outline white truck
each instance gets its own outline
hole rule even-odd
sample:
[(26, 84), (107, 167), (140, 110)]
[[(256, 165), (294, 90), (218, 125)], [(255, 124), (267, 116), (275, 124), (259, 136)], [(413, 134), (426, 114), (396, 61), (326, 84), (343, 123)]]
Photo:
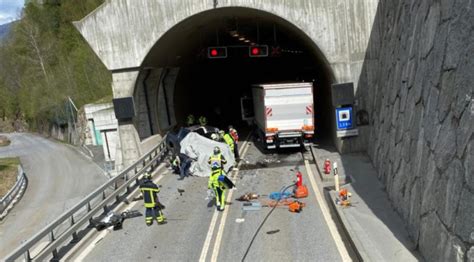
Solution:
[(252, 89), (253, 110), (254, 116), (253, 120), (258, 129), (257, 132), (262, 141), (265, 148), (270, 149), (307, 146), (311, 144), (315, 129), (314, 124), (313, 91), (313, 86), (311, 82), (292, 82), (290, 83), (275, 83), (254, 85)]

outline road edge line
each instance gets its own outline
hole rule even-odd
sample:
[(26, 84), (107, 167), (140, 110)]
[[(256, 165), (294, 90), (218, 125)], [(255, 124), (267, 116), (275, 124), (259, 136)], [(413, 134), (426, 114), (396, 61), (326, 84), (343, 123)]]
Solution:
[(331, 234), (335, 243), (339, 253), (343, 261), (352, 261), (347, 249), (343, 242), (341, 237), (338, 232), (335, 222), (331, 218), (329, 211), (329, 209), (326, 205), (325, 200), (318, 187), (315, 180), (314, 175), (307, 159), (304, 160), (304, 161), (310, 182), (317, 200), (320, 199), (320, 201), (316, 201), (320, 207), (322, 213)]

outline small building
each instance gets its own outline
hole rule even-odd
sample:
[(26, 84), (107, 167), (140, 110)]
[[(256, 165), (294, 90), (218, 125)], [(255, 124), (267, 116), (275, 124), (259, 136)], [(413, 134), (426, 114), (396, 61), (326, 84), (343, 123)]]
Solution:
[(118, 131), (117, 133), (118, 123), (114, 112), (113, 103), (102, 103), (100, 104), (88, 104), (84, 106), (84, 110), (87, 121), (87, 127), (85, 131), (85, 145), (102, 146), (106, 162), (115, 161), (115, 154), (118, 143)]

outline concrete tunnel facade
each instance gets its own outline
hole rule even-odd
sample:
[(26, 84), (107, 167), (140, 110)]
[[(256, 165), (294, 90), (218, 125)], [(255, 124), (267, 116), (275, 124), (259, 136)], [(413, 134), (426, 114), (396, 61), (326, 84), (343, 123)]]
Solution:
[[(199, 97), (203, 104), (192, 104), (196, 109), (215, 101), (217, 86), (231, 76), (230, 71), (244, 68), (259, 69), (268, 67), (281, 70), (275, 76), (283, 76), (281, 80), (315, 81), (315, 93), (320, 91), (321, 105), (316, 111), (322, 112), (320, 123), (325, 130), (331, 130), (332, 138), (339, 150), (358, 150), (365, 140), (364, 129), (359, 129), (360, 136), (343, 140), (335, 138), (333, 113), (330, 101), (330, 85), (336, 83), (353, 82), (357, 91), (359, 79), (378, 1), (334, 1), (320, 0), (294, 1), (286, 0), (270, 1), (266, 0), (256, 1), (235, 0), (219, 1), (166, 0), (162, 1), (136, 0), (115, 0), (108, 1), (75, 25), (101, 60), (112, 73), (113, 79), (112, 85), (114, 98), (134, 96), (136, 116), (130, 122), (119, 121), (120, 144), (118, 148), (116, 166), (119, 170), (129, 165), (161, 139), (161, 135), (183, 121), (184, 116), (193, 109), (188, 107), (193, 94), (187, 96), (190, 86), (196, 84), (209, 95)], [(232, 42), (225, 43), (226, 33), (236, 30), (246, 32), (254, 42), (264, 34), (271, 35), (268, 41), (259, 43), (274, 46), (275, 39), (284, 43), (281, 48), (295, 55), (288, 55), (286, 60), (264, 59), (228, 59), (217, 61), (196, 58), (196, 54), (208, 46), (237, 45)], [(236, 80), (249, 78), (253, 81), (272, 81), (267, 74), (262, 78), (256, 70), (249, 70), (241, 77), (235, 77), (228, 84)], [(220, 76), (214, 82), (204, 79), (203, 72), (222, 70), (213, 73)], [(232, 119), (236, 119), (235, 105), (233, 108)], [(248, 86), (250, 79), (247, 83), (241, 82), (241, 86)], [(235, 88), (245, 93), (245, 88)], [(206, 89), (207, 84), (215, 89)], [(241, 95), (235, 92), (234, 97)], [(256, 27), (259, 32), (255, 34)]]

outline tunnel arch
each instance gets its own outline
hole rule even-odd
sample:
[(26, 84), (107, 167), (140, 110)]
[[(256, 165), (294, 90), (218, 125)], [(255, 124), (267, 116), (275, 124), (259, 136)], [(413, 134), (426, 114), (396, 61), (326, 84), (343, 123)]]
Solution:
[[(228, 124), (242, 123), (238, 118), (240, 109), (238, 101), (243, 95), (247, 95), (251, 84), (266, 82), (291, 81), (314, 81), (316, 124), (321, 136), (327, 137), (331, 129), (330, 120), (330, 86), (336, 78), (327, 58), (315, 42), (301, 29), (293, 23), (277, 15), (259, 9), (244, 7), (227, 7), (200, 12), (183, 20), (163, 34), (149, 50), (141, 64), (142, 69), (137, 79), (134, 94), (138, 103), (145, 103), (148, 116), (137, 121), (148, 122), (147, 125), (136, 123), (141, 137), (167, 131), (175, 125), (183, 125), (185, 116), (191, 113), (208, 117), (215, 126), (222, 127)], [(245, 52), (252, 43), (259, 45), (268, 45), (270, 56), (263, 58), (250, 58)], [(209, 46), (227, 46), (228, 57), (223, 59), (208, 59), (206, 51)], [(233, 36), (235, 32), (245, 37), (246, 43)], [(226, 90), (219, 90), (219, 84), (233, 87)], [(230, 93), (220, 101), (216, 101), (216, 96), (222, 96)], [(141, 130), (144, 126), (148, 126), (148, 130)], [(192, 86), (200, 86), (199, 91)], [(205, 80), (205, 73), (210, 73)], [(203, 102), (196, 102), (196, 97)], [(201, 95), (207, 92), (207, 96)], [(157, 104), (150, 108), (153, 103)]]

